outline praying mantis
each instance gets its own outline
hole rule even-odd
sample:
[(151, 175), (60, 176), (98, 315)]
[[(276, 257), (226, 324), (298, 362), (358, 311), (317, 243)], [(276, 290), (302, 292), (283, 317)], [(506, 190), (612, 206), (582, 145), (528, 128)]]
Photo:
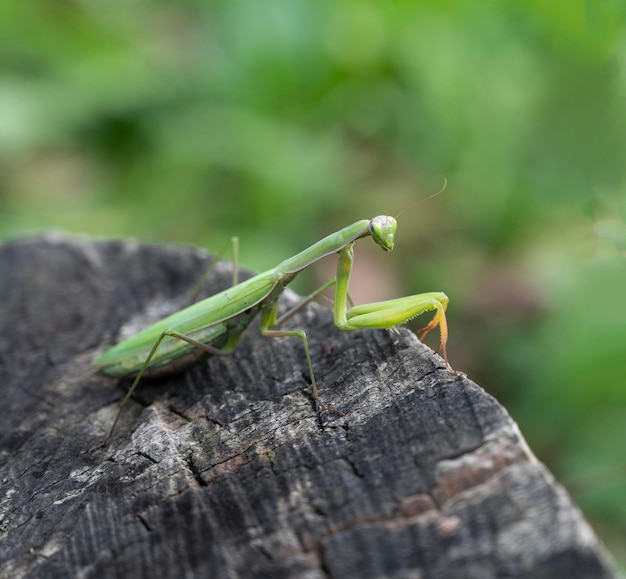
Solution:
[[(313, 398), (324, 410), (342, 415), (339, 411), (327, 407), (320, 399), (306, 334), (303, 329), (276, 329), (318, 294), (334, 285), (334, 324), (339, 330), (352, 331), (363, 329), (391, 329), (425, 312), (434, 311), (434, 318), (420, 331), (420, 339), (437, 326), (440, 330), (440, 351), (448, 371), (455, 373), (448, 361), (446, 347), (448, 332), (445, 312), (449, 299), (443, 292), (423, 293), (396, 299), (349, 307), (348, 287), (354, 260), (354, 244), (359, 239), (369, 237), (386, 252), (393, 250), (397, 223), (394, 217), (381, 215), (370, 219), (360, 220), (325, 237), (298, 254), (279, 263), (276, 267), (240, 283), (234, 277), (232, 287), (193, 304), (159, 321), (109, 349), (94, 359), (92, 363), (105, 374), (121, 378), (135, 378), (121, 403), (110, 431), (103, 444), (110, 439), (123, 409), (144, 376), (174, 374), (210, 355), (220, 356), (230, 354), (235, 350), (252, 320), (259, 314), (261, 334), (268, 337), (296, 337), (301, 339), (308, 366)], [(284, 290), (300, 272), (319, 260), (334, 253), (339, 254), (336, 276), (287, 313), (278, 318), (278, 300)]]

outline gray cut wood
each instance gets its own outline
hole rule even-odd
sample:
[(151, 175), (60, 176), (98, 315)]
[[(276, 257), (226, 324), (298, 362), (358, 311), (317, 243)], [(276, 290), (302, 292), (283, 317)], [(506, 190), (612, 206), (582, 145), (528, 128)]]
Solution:
[[(88, 452), (107, 434), (127, 382), (88, 373), (93, 355), (184, 304), (208, 260), (207, 254), (191, 248), (143, 245), (130, 241), (97, 241), (52, 234), (11, 242), (0, 249), (0, 393), (2, 400), (0, 431), (0, 578), (194, 578), (199, 577), (344, 578), (607, 578), (616, 576), (600, 543), (568, 495), (530, 451), (512, 419), (500, 405), (472, 381), (445, 371), (443, 361), (407, 330), (342, 333), (334, 328), (331, 312), (312, 303), (287, 324), (307, 329), (321, 397), (328, 405), (345, 413), (344, 417), (319, 412), (311, 399), (307, 367), (300, 339), (259, 337), (254, 323), (234, 355), (210, 359), (183, 374), (158, 381), (144, 381), (126, 409), (111, 443), (101, 452)], [(227, 287), (230, 279), (229, 265), (218, 266), (207, 293)], [(283, 300), (285, 308), (298, 298), (288, 291)]]

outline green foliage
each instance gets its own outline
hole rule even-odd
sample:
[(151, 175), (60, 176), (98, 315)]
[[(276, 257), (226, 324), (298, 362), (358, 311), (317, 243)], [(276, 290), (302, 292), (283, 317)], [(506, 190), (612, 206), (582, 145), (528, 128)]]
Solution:
[[(625, 197), (626, 120), (625, 3), (573, 0), (514, 2), (423, 1), (237, 0), (222, 3), (145, 0), (122, 2), (3, 0), (0, 11), (0, 240), (51, 227), (92, 234), (195, 243), (215, 249), (234, 233), (241, 236), (243, 262), (260, 270), (312, 243), (322, 235), (359, 218), (396, 212), (439, 189), (445, 176), (450, 184), (440, 198), (401, 213), (395, 254), (383, 257), (374, 249), (358, 248), (356, 266), (371, 274), (353, 290), (358, 300), (387, 298), (422, 291), (442, 290), (450, 295), (451, 360), (505, 403), (540, 457), (567, 483), (593, 522), (614, 546), (626, 543), (625, 462), (621, 447), (626, 437), (626, 361)], [(398, 287), (379, 286), (384, 279), (396, 280)]]

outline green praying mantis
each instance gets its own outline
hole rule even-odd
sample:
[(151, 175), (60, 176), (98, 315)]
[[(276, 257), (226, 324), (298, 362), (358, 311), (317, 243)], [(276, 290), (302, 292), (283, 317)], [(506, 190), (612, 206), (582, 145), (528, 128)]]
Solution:
[[(396, 299), (349, 307), (352, 303), (348, 294), (348, 287), (354, 260), (354, 243), (361, 238), (369, 237), (386, 252), (393, 250), (397, 222), (394, 217), (383, 215), (368, 219), (360, 220), (325, 237), (300, 253), (281, 262), (276, 267), (240, 283), (234, 277), (232, 287), (193, 304), (165, 318), (114, 346), (92, 361), (105, 375), (135, 379), (121, 403), (110, 431), (103, 444), (110, 439), (123, 409), (144, 376), (173, 374), (210, 355), (227, 355), (235, 350), (248, 326), (256, 316), (260, 316), (260, 331), (263, 336), (272, 337), (294, 336), (302, 340), (309, 371), (313, 398), (325, 411), (343, 414), (328, 407), (320, 400), (306, 334), (302, 329), (277, 329), (292, 315), (315, 296), (334, 285), (334, 324), (339, 330), (350, 331), (365, 329), (391, 329), (425, 312), (434, 311), (434, 318), (420, 331), (420, 339), (439, 325), (440, 330), (440, 351), (448, 371), (456, 373), (448, 362), (446, 347), (448, 332), (445, 312), (449, 299), (443, 292), (429, 292)], [(339, 254), (336, 276), (287, 313), (278, 318), (278, 300), (283, 291), (300, 272), (319, 260), (334, 253)]]

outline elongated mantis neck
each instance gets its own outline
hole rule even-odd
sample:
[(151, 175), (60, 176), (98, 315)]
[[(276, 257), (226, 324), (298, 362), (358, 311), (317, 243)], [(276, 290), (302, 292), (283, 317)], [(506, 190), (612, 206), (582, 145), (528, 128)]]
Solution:
[(305, 250), (279, 264), (275, 270), (285, 273), (294, 273), (304, 269), (316, 261), (333, 253), (337, 253), (361, 237), (371, 236), (374, 241), (386, 251), (393, 249), (395, 232), (397, 225), (396, 220), (390, 216), (378, 216), (371, 219), (360, 220), (325, 237)]

